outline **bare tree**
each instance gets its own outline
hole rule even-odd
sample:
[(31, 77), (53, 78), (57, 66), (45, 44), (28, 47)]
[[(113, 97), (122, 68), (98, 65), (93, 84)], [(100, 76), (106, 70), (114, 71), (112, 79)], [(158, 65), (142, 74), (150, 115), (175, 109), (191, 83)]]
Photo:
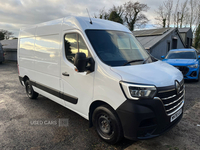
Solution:
[(193, 24), (196, 19), (196, 15), (195, 17), (194, 14), (195, 16), (194, 11), (196, 7), (196, 0), (191, 0), (189, 1), (190, 7), (190, 28), (191, 28)]
[(157, 15), (157, 17), (155, 18), (158, 22), (157, 23), (158, 25), (162, 25), (163, 28), (167, 27), (165, 26), (169, 27), (170, 26), (171, 18), (172, 13), (173, 15), (172, 11), (173, 5), (173, 1), (171, 0), (166, 0), (168, 1), (164, 1), (163, 4), (160, 5), (156, 11), (155, 9), (155, 11)]
[[(180, 28), (182, 28), (184, 21), (184, 19), (186, 19), (186, 14), (188, 13), (188, 9), (187, 6), (188, 0), (184, 0), (186, 1), (182, 3), (181, 6), (180, 10), (181, 14), (180, 19)], [(187, 21), (188, 20), (186, 20), (186, 21)]]
[(161, 4), (158, 8), (158, 10), (155, 10), (155, 11), (157, 15), (158, 16), (154, 19), (157, 20), (157, 24), (163, 27), (164, 29), (166, 26), (167, 14), (165, 10), (163, 5)]
[(196, 4), (196, 8), (194, 12), (196, 17), (195, 21), (192, 26), (193, 26), (193, 32), (195, 32), (200, 23), (200, 0), (198, 0)]
[(173, 17), (174, 27), (178, 27), (179, 15), (178, 16), (179, 10), (178, 12), (179, 4), (179, 0), (177, 0), (177, 1), (174, 12), (173, 13)]
[(145, 15), (141, 13), (146, 11), (150, 8), (146, 5), (148, 4), (142, 4), (138, 2), (134, 2), (130, 1), (124, 4), (125, 14), (125, 20), (130, 30), (133, 31), (137, 25), (139, 27), (145, 26), (148, 21), (149, 21)]
[(168, 1), (164, 1), (163, 4), (166, 10), (167, 14), (167, 26), (169, 29), (170, 24), (172, 11), (173, 5), (173, 0), (166, 0)]
[[(176, 5), (173, 8), (173, 1), (171, 0), (166, 0), (158, 7), (156, 11), (155, 11), (157, 15), (155, 19), (159, 22), (156, 23), (163, 26), (161, 27), (169, 27), (172, 23), (174, 26), (175, 27), (181, 27), (179, 28), (186, 27), (190, 27), (194, 33), (197, 27), (199, 26), (200, 22), (200, 0), (178, 0), (176, 1)], [(171, 20), (171, 16), (173, 16), (173, 20)]]
[(94, 18), (98, 18), (108, 20), (109, 16), (110, 15), (108, 11), (105, 10), (105, 6), (103, 9), (99, 10), (99, 14), (95, 15), (97, 14), (94, 14)]
[(190, 15), (189, 11), (190, 11), (188, 7), (187, 6), (186, 12), (184, 16), (183, 23), (182, 22), (182, 27), (188, 27), (190, 23)]
[(197, 14), (196, 27), (200, 24), (200, 4), (199, 2), (197, 6), (197, 10), (196, 14)]

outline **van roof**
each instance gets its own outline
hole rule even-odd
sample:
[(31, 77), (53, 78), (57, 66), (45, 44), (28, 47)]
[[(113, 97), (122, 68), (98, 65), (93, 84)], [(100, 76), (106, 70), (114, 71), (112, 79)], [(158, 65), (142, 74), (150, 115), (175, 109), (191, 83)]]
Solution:
[(20, 33), (19, 37), (21, 38), (25, 37), (38, 36), (48, 34), (54, 34), (59, 33), (61, 28), (63, 29), (61, 30), (70, 30), (77, 29), (83, 31), (87, 30), (88, 29), (107, 30), (114, 30), (127, 32), (131, 33), (130, 30), (122, 24), (111, 21), (105, 20), (103, 19), (91, 18), (92, 22), (92, 24), (90, 24), (90, 19), (87, 17), (82, 17), (71, 16), (67, 17), (59, 19), (46, 22), (26, 27), (20, 29)]

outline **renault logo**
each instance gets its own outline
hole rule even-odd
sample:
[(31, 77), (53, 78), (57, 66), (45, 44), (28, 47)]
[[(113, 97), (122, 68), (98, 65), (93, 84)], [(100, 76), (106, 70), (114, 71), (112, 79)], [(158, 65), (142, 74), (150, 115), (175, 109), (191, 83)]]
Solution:
[(175, 81), (175, 86), (177, 93), (177, 95), (180, 91), (180, 85), (178, 81)]

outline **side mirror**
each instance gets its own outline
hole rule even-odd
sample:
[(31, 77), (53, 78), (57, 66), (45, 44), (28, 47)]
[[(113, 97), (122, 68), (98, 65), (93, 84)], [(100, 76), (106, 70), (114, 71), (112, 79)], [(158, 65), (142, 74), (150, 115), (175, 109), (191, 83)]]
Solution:
[[(78, 71), (79, 72), (83, 72), (89, 70), (91, 72), (95, 71), (94, 70), (94, 62), (93, 58), (86, 58), (86, 57), (85, 53), (84, 53), (78, 52), (80, 53), (76, 53), (75, 57), (74, 64), (76, 67)], [(89, 66), (88, 64), (89, 62)]]
[(199, 54), (198, 59), (200, 59), (200, 55)]
[(166, 57), (164, 55), (160, 57), (163, 59)]

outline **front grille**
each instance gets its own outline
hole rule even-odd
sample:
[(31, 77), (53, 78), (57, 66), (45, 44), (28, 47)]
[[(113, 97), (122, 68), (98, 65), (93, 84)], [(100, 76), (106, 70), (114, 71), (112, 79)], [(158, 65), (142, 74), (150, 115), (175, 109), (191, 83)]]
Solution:
[(188, 67), (184, 66), (174, 66), (181, 71), (183, 75), (186, 75), (188, 73), (189, 69)]
[(184, 96), (185, 92), (184, 81), (181, 81), (180, 84), (180, 91), (178, 94), (177, 91), (174, 84), (174, 86), (172, 86), (164, 88), (158, 88), (157, 98), (158, 96), (162, 101), (166, 112), (169, 116), (176, 112), (176, 111), (180, 109), (180, 107), (182, 107), (184, 103)]

